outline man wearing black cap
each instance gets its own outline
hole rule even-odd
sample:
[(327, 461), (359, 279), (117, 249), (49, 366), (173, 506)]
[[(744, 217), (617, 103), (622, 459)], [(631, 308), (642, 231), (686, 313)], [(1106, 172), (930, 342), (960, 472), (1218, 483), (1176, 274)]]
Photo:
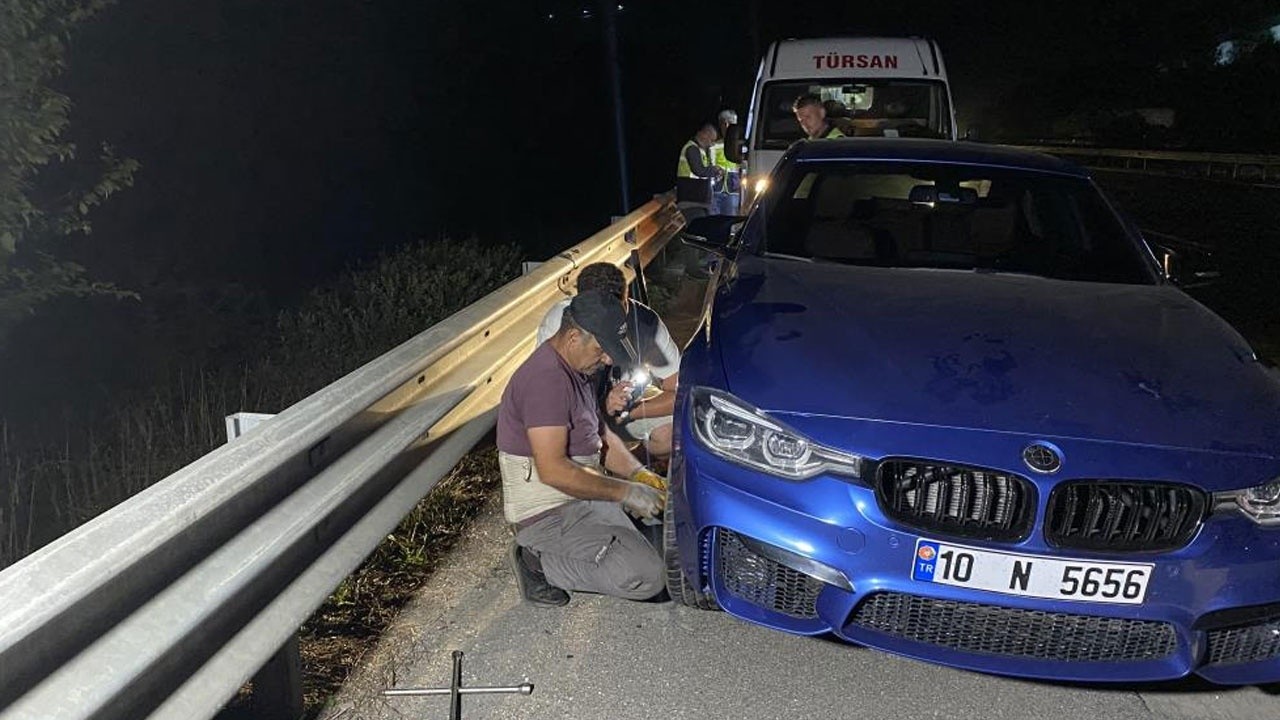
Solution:
[[(625, 479), (645, 469), (601, 419), (590, 377), (599, 369), (614, 362), (633, 361), (635, 355), (626, 339), (626, 316), (616, 299), (594, 290), (576, 295), (563, 314), (560, 329), (530, 355), (515, 373), (503, 393), (497, 424), (497, 441), (503, 484), (504, 514), (517, 531), (510, 558), (522, 594), (528, 601), (543, 605), (563, 605), (569, 601), (568, 590), (587, 591), (638, 600), (651, 598), (665, 588), (663, 559), (626, 516), (624, 509), (640, 517), (660, 517), (666, 497), (650, 486)], [(600, 467), (601, 447), (607, 448), (604, 469)]]

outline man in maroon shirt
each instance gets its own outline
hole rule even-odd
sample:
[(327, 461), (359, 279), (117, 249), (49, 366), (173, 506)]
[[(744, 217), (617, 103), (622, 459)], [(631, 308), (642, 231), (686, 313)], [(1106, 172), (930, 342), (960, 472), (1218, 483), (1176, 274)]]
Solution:
[[(629, 480), (648, 472), (601, 419), (590, 377), (604, 365), (635, 360), (626, 338), (626, 317), (617, 299), (596, 290), (576, 295), (563, 315), (560, 329), (533, 352), (514, 374), (503, 393), (497, 424), (497, 441), (503, 484), (504, 514), (518, 530), (510, 558), (523, 597), (540, 605), (563, 605), (569, 601), (568, 590), (586, 591), (639, 600), (647, 599), (664, 590), (664, 564), (658, 553), (632, 523), (623, 509), (641, 517), (660, 517), (666, 496), (646, 484)], [(607, 448), (603, 470), (600, 463), (601, 448)]]

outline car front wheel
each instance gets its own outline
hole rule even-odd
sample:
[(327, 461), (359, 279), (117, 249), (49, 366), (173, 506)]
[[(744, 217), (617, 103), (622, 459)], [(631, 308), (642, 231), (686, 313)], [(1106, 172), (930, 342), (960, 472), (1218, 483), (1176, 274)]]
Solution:
[(668, 593), (674, 602), (705, 610), (718, 610), (719, 606), (713, 596), (689, 583), (680, 563), (675, 526), (675, 519), (672, 502), (668, 499), (663, 516), (663, 553), (666, 569), (666, 582)]

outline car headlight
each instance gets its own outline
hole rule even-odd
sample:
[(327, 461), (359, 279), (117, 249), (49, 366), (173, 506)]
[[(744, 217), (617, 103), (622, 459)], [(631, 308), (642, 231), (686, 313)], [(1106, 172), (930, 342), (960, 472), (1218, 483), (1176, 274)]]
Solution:
[(792, 480), (804, 480), (824, 472), (828, 472), (861, 478), (863, 458), (819, 445), (761, 412), (743, 401), (723, 392), (699, 387), (692, 390), (695, 433), (701, 444), (713, 453), (731, 462)]
[(1214, 493), (1213, 497), (1215, 510), (1236, 510), (1260, 525), (1280, 526), (1280, 477), (1264, 484), (1240, 490)]
[(744, 177), (741, 194), (741, 206), (744, 212), (749, 208), (765, 193), (769, 186), (769, 175), (749, 175)]

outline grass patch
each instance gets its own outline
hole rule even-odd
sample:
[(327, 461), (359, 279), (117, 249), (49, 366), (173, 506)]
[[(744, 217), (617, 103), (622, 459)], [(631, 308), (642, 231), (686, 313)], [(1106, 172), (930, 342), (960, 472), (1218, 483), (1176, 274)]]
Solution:
[(354, 573), (347, 577), (300, 631), (300, 648), (303, 664), (303, 683), (307, 717), (315, 717), (404, 606), (438, 566), (448, 550), (454, 546), (472, 519), (479, 513), (501, 485), (495, 448), (486, 442), (471, 452), (429, 493)]

